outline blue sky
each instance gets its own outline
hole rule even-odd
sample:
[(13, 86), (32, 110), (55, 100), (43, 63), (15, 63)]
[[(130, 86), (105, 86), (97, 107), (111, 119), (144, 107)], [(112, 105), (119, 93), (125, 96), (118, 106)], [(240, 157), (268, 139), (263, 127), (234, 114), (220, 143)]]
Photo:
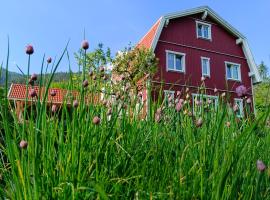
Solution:
[[(178, 0), (138, 0), (134, 1), (128, 0), (64, 0), (48, 0), (44, 1), (30, 0), (10, 0), (1, 2), (0, 13), (0, 62), (6, 59), (7, 45), (7, 37), (9, 34), (10, 40), (10, 63), (9, 67), (11, 71), (18, 71), (16, 64), (26, 72), (27, 67), (27, 57), (24, 52), (27, 44), (33, 44), (35, 52), (32, 58), (31, 73), (40, 71), (42, 57), (44, 53), (48, 56), (55, 57), (59, 57), (67, 42), (70, 38), (70, 43), (68, 49), (71, 56), (79, 49), (83, 36), (84, 29), (92, 50), (101, 42), (106, 46), (110, 47), (113, 53), (122, 49), (130, 43), (135, 45), (161, 15), (172, 12), (179, 11), (205, 5), (209, 6), (247, 37), (257, 64), (263, 61), (270, 67), (270, 39), (269, 35), (270, 31), (270, 0), (251, 1), (239, 0), (194, 0), (190, 1)], [(66, 59), (60, 65), (59, 71), (67, 71), (68, 67)], [(78, 70), (74, 57), (71, 61), (73, 71)]]

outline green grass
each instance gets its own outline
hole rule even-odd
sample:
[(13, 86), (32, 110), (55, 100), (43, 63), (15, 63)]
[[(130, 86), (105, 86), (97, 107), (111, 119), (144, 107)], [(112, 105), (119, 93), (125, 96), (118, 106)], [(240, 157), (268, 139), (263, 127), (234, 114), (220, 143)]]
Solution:
[[(267, 166), (270, 156), (270, 139), (269, 130), (265, 125), (269, 112), (254, 119), (250, 115), (239, 121), (233, 113), (228, 114), (226, 105), (220, 97), (220, 105), (216, 112), (203, 112), (193, 117), (184, 114), (184, 110), (192, 111), (189, 105), (185, 105), (180, 112), (176, 112), (174, 107), (166, 107), (163, 112), (161, 122), (155, 122), (154, 114), (159, 105), (152, 102), (150, 108), (153, 114), (143, 120), (137, 114), (124, 114), (130, 111), (134, 113), (136, 98), (130, 100), (127, 94), (124, 100), (119, 100), (112, 105), (113, 112), (110, 118), (106, 117), (107, 106), (99, 105), (85, 105), (81, 99), (78, 109), (73, 109), (70, 116), (65, 103), (59, 117), (51, 113), (44, 103), (38, 103), (35, 109), (31, 109), (28, 121), (20, 124), (14, 114), (9, 112), (6, 98), (0, 99), (0, 128), (2, 141), (0, 148), (0, 196), (4, 199), (270, 199), (270, 184), (268, 171), (259, 172), (256, 167), (256, 160), (261, 159)], [(90, 84), (87, 90), (81, 90), (81, 94), (85, 95), (91, 93), (97, 92), (99, 87), (104, 86), (100, 78), (96, 82), (89, 78)], [(22, 149), (18, 146), (21, 140), (25, 140), (29, 143), (27, 149)], [(101, 122), (98, 126), (92, 122), (95, 115), (101, 117)], [(201, 127), (197, 127), (195, 122), (200, 116), (204, 119)], [(40, 83), (48, 88), (53, 79), (53, 75), (50, 80)], [(61, 57), (54, 67), (54, 73), (61, 61)], [(118, 109), (123, 103), (127, 105), (127, 109)], [(71, 79), (70, 88), (76, 87)], [(225, 125), (226, 121), (231, 123), (230, 128)], [(110, 85), (106, 84), (107, 91), (111, 90)]]

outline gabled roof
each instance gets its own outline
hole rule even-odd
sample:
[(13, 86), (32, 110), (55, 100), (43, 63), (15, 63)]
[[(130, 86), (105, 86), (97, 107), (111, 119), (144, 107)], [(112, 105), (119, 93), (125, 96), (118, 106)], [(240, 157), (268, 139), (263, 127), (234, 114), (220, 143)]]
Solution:
[(148, 32), (141, 40), (138, 44), (137, 46), (144, 46), (147, 48), (155, 49), (161, 33), (165, 24), (169, 22), (170, 19), (173, 19), (192, 15), (201, 13), (207, 16), (208, 15), (216, 21), (221, 25), (230, 33), (239, 39), (242, 43), (242, 48), (246, 58), (247, 58), (247, 62), (250, 69), (250, 76), (254, 76), (254, 83), (258, 83), (262, 81), (261, 80), (255, 61), (251, 51), (249, 47), (248, 42), (245, 36), (243, 35), (236, 29), (225, 20), (221, 17), (213, 10), (207, 6), (201, 6), (203, 7), (199, 7), (179, 12), (170, 13), (163, 16), (158, 20)]
[(151, 48), (159, 26), (162, 18), (160, 18), (150, 29), (145, 35), (139, 42), (137, 45), (137, 47), (140, 47)]
[[(67, 104), (70, 104), (71, 95), (73, 97), (71, 98), (77, 99), (79, 95), (79, 92), (77, 91), (69, 91), (64, 89), (56, 88), (49, 88), (48, 92), (47, 103), (62, 104), (63, 104), (64, 101), (67, 100)], [(8, 95), (8, 99), (11, 100), (26, 100), (27, 86), (23, 84), (12, 84), (9, 91)], [(37, 86), (30, 86), (29, 84), (28, 89), (28, 101), (35, 100), (37, 99), (32, 99), (30, 95), (30, 90), (33, 89), (36, 91), (37, 95), (41, 94), (40, 95), (40, 100), (42, 101), (46, 91), (44, 87), (41, 88), (41, 89)], [(50, 95), (51, 91), (55, 91), (56, 93), (57, 94), (53, 97)]]

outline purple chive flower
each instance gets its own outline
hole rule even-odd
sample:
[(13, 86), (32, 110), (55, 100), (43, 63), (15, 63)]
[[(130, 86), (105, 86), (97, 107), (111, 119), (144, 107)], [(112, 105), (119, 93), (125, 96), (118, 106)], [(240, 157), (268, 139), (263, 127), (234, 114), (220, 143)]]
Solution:
[(96, 115), (93, 119), (93, 123), (96, 125), (99, 125), (100, 123), (100, 118), (97, 116)]
[(162, 113), (155, 113), (155, 122), (159, 123), (160, 122), (162, 117), (161, 114)]
[(247, 91), (246, 87), (243, 85), (241, 85), (236, 88), (236, 92), (239, 97), (242, 97), (246, 95)]
[(181, 108), (182, 110), (183, 104), (179, 102), (177, 103), (175, 108), (177, 112), (180, 112)]
[(74, 100), (73, 103), (73, 107), (76, 108), (80, 105), (79, 104), (77, 100)]
[(27, 141), (23, 140), (21, 140), (19, 146), (21, 147), (19, 148), (26, 149), (28, 145)]
[(85, 50), (87, 50), (89, 48), (89, 44), (87, 40), (83, 40), (81, 44), (81, 47)]
[(224, 91), (221, 95), (221, 97), (225, 97), (226, 95), (226, 93)]
[(233, 111), (236, 112), (239, 110), (239, 107), (236, 103), (233, 107)]
[(52, 58), (50, 56), (49, 58), (48, 56), (47, 61), (48, 64), (52, 62)]
[(94, 75), (92, 76), (93, 80), (96, 80), (96, 76)]
[(179, 99), (179, 103), (183, 104), (185, 100), (183, 99)]
[(54, 103), (54, 106), (53, 104), (51, 110), (53, 114), (54, 113), (57, 111), (57, 107)]
[(214, 93), (217, 93), (218, 91), (218, 89), (216, 88), (214, 88)]
[(231, 123), (228, 121), (227, 120), (226, 125), (228, 128), (231, 126)]
[(202, 102), (198, 100), (197, 99), (195, 103), (197, 106), (201, 106), (202, 104)]
[(245, 101), (249, 104), (251, 104), (252, 101), (251, 98), (249, 98)]
[(89, 76), (93, 76), (93, 71), (90, 71), (89, 74)]
[(30, 55), (34, 53), (34, 49), (32, 45), (27, 45), (25, 50), (26, 54)]
[(203, 123), (203, 120), (200, 116), (200, 118), (196, 120), (196, 127), (201, 127)]
[(84, 80), (83, 82), (83, 86), (84, 88), (88, 87), (89, 83), (88, 80)]
[(38, 80), (37, 79), (37, 74), (33, 73), (35, 74), (32, 74), (30, 79), (34, 81)]
[(36, 89), (31, 89), (30, 92), (30, 96), (33, 98), (37, 96), (37, 94), (35, 90)]
[(176, 94), (177, 97), (180, 97), (181, 95), (181, 91), (177, 91)]
[(202, 83), (203, 82), (204, 82), (206, 78), (203, 76), (201, 78)]
[(264, 161), (258, 160), (257, 159), (257, 163), (255, 164), (257, 164), (257, 168), (259, 172), (264, 172), (266, 168), (266, 165), (262, 162)]
[(56, 96), (56, 91), (54, 90), (53, 89), (50, 93), (50, 94), (52, 97)]

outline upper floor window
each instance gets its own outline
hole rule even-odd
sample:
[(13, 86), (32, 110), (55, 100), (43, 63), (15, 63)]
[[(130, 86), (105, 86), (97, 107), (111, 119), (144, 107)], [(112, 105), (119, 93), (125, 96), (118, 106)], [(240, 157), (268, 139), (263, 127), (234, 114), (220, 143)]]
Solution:
[(167, 49), (166, 54), (166, 65), (167, 71), (174, 71), (181, 72), (185, 72), (185, 55), (184, 53), (169, 51)]
[(196, 21), (196, 22), (197, 38), (201, 38), (210, 40), (212, 39), (211, 34), (211, 24), (209, 24), (202, 22)]
[(210, 77), (210, 58), (205, 57), (201, 57), (201, 62), (202, 72), (202, 76), (206, 76)]
[(225, 62), (226, 70), (226, 76), (227, 80), (232, 80), (241, 81), (241, 77), (240, 64), (228, 62)]

